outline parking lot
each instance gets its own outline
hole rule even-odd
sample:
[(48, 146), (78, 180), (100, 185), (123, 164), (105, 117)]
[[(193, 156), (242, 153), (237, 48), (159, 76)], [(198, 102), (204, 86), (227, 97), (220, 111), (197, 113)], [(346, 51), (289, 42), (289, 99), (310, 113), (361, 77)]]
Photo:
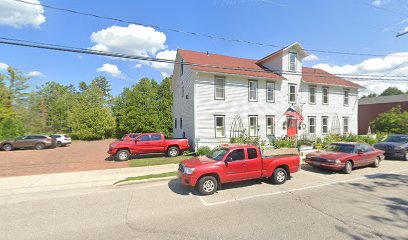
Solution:
[(16, 150), (8, 152), (0, 151), (0, 177), (29, 175), (67, 172), (105, 169), (127, 167), (129, 166), (129, 162), (123, 162), (111, 161), (111, 159), (107, 159), (108, 155), (107, 152), (110, 141), (111, 142), (115, 140), (109, 140), (93, 141), (74, 141), (72, 145), (67, 147), (62, 147), (40, 150), (33, 150), (29, 149), (25, 150)]

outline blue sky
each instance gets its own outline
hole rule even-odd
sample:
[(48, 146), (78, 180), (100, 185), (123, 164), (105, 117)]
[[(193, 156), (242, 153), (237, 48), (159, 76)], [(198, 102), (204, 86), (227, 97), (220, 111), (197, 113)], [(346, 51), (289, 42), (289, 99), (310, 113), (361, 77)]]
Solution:
[[(315, 49), (388, 55), (397, 54), (408, 55), (408, 35), (396, 39), (395, 34), (408, 26), (408, 4), (398, 0), (330, 0), (309, 1), (275, 0), (236, 0), (186, 1), (123, 0), (119, 1), (97, 0), (74, 0), (70, 1), (54, 0), (30, 0), (50, 5), (119, 18), (132, 21), (234, 38), (286, 46), (298, 40), (306, 49)], [(83, 16), (47, 9), (38, 8), (9, 0), (0, 0), (0, 36), (86, 48), (104, 49), (143, 54), (154, 57), (170, 56), (179, 48), (257, 59), (261, 58), (277, 50), (276, 48), (229, 42), (193, 36), (156, 29), (136, 28), (132, 29), (126, 24)], [(0, 66), (12, 66), (34, 76), (30, 82), (33, 87), (48, 81), (77, 85), (81, 81), (89, 82), (98, 75), (105, 75), (111, 83), (114, 95), (119, 94), (123, 88), (133, 84), (143, 77), (153, 78), (160, 82), (164, 75), (168, 74), (167, 66), (154, 66), (137, 62), (102, 57), (0, 45)], [(304, 62), (308, 66), (318, 66), (332, 72), (356, 74), (384, 74), (403, 62), (408, 62), (408, 58), (379, 58), (309, 52), (317, 56), (316, 60)], [(408, 91), (408, 83), (394, 83), (386, 81), (369, 85), (368, 91), (379, 91), (386, 86), (397, 86)], [(408, 64), (394, 71), (393, 74), (408, 75)], [(16, 13), (22, 13), (23, 17), (13, 19)], [(153, 38), (147, 42), (146, 36)], [(38, 18), (41, 14), (46, 19)], [(114, 42), (120, 45), (110, 45)]]

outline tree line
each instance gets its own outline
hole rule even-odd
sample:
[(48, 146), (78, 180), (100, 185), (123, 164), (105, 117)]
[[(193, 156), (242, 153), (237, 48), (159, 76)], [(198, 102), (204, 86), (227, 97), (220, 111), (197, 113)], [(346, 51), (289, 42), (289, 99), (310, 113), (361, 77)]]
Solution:
[(13, 139), (24, 134), (38, 134), (67, 133), (76, 139), (89, 140), (95, 140), (114, 137), (119, 137), (126, 133), (160, 131), (169, 137), (172, 132), (172, 105), (171, 78), (164, 78), (160, 84), (153, 79), (143, 78), (130, 87), (124, 89), (122, 93), (115, 97), (111, 95), (111, 86), (106, 78), (101, 76), (95, 78), (88, 84), (80, 82), (77, 87), (71, 84), (65, 85), (52, 81), (44, 84), (30, 91), (29, 79), (19, 70), (9, 67), (6, 74), (0, 74), (0, 139)]

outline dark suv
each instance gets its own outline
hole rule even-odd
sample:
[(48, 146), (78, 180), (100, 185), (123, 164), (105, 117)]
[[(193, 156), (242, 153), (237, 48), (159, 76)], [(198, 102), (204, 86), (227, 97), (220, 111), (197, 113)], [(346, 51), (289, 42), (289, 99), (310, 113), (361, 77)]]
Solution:
[(408, 161), (408, 135), (406, 134), (394, 134), (396, 135), (391, 135), (387, 137), (384, 141), (379, 142), (373, 145), (376, 149), (379, 149), (385, 151), (384, 155), (389, 158), (392, 157), (397, 157), (402, 158), (406, 161)]
[(45, 148), (54, 147), (56, 144), (56, 140), (47, 135), (25, 135), (27, 136), (23, 136), (11, 141), (6, 141), (0, 142), (0, 149), (6, 151), (10, 151), (14, 149), (31, 148), (33, 148), (37, 150), (41, 150)]

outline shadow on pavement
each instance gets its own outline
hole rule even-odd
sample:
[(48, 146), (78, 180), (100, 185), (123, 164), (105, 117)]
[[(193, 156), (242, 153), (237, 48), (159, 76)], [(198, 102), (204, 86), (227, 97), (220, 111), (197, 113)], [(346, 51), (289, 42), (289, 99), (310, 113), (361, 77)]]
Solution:
[[(152, 154), (147, 154), (135, 155), (131, 155), (129, 160), (142, 159), (156, 158), (161, 157), (166, 157), (166, 154), (160, 153), (154, 153)], [(119, 161), (114, 156), (110, 156), (106, 158), (105, 157), (105, 161)]]
[(193, 188), (185, 186), (181, 184), (179, 179), (172, 179), (168, 184), (169, 189), (173, 192), (180, 195), (197, 195), (197, 194)]

